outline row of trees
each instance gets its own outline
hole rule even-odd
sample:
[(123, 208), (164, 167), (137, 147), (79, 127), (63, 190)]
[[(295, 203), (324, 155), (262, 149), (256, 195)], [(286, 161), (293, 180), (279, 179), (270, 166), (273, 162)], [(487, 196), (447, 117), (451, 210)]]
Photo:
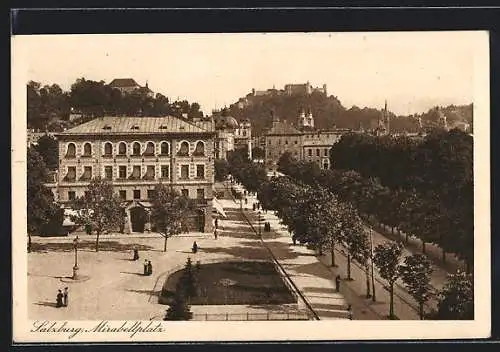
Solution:
[[(304, 184), (288, 177), (279, 177), (265, 182), (258, 193), (259, 200), (264, 208), (273, 210), (295, 239), (318, 249), (321, 255), (324, 249), (331, 250), (332, 266), (336, 266), (335, 251), (340, 247), (345, 249), (347, 257), (347, 280), (352, 280), (351, 273), (352, 260), (358, 262), (365, 272), (366, 288), (366, 296), (370, 297), (373, 292), (373, 284), (370, 289), (370, 263), (375, 264), (381, 277), (387, 282), (390, 299), (389, 317), (394, 319), (394, 286), (397, 280), (401, 279), (405, 287), (418, 304), (421, 319), (425, 317), (424, 306), (431, 296), (432, 288), (430, 284), (432, 269), (431, 264), (425, 255), (417, 254), (402, 258), (403, 243), (390, 241), (378, 246), (372, 251), (370, 239), (356, 208), (350, 202), (341, 200), (332, 193), (323, 188)], [(470, 290), (454, 302), (451, 296), (457, 292), (462, 292), (471, 280), (471, 276), (465, 276), (466, 280), (457, 281), (455, 275), (450, 278), (450, 282), (440, 294), (440, 300), (437, 313), (435, 317), (439, 319), (471, 319), (473, 297)], [(465, 286), (457, 288), (455, 284)]]
[[(297, 161), (288, 153), (283, 154), (278, 164), (280, 171), (306, 184), (320, 186), (332, 192), (342, 200), (352, 203), (366, 222), (383, 224), (390, 227), (392, 232), (396, 230), (405, 232), (407, 241), (410, 235), (418, 237), (422, 242), (422, 249), (425, 254), (425, 243), (435, 243), (443, 249), (443, 261), (447, 253), (455, 253), (466, 262), (468, 272), (472, 270), (474, 257), (473, 242), (473, 217), (472, 148), (470, 136), (456, 130), (432, 134), (419, 143), (405, 138), (397, 139), (356, 135), (346, 135), (331, 149), (331, 160), (336, 169), (322, 171), (317, 164)], [(415, 168), (414, 163), (421, 165)]]
[(46, 85), (42, 86), (39, 82), (30, 81), (27, 85), (27, 114), (28, 128), (57, 130), (70, 125), (61, 121), (67, 121), (72, 111), (81, 113), (83, 121), (104, 115), (117, 116), (161, 116), (170, 115), (180, 117), (184, 114), (189, 118), (200, 118), (204, 116), (198, 103), (190, 103), (184, 100), (170, 102), (168, 98), (159, 92), (153, 97), (148, 96), (143, 90), (138, 89), (128, 94), (123, 94), (117, 89), (111, 87), (103, 81), (96, 81), (79, 78), (72, 85), (70, 91), (64, 91), (58, 84)]

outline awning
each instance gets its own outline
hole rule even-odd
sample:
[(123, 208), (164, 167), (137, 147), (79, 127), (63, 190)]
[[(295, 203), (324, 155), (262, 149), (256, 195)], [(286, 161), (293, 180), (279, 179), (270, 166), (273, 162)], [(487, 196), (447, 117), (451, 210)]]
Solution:
[(217, 198), (214, 197), (213, 200), (213, 207), (217, 213), (224, 217), (227, 217), (222, 206), (218, 201)]

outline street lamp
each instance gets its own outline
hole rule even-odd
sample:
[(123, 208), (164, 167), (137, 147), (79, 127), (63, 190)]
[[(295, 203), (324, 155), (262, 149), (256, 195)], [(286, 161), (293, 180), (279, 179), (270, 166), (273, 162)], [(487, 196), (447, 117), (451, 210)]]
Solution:
[(372, 301), (375, 302), (376, 300), (376, 296), (374, 278), (374, 267), (373, 256), (374, 258), (373, 251), (373, 245), (372, 230), (370, 227), (370, 248), (371, 254), (370, 258), (371, 264), (371, 271), (372, 291)]
[(75, 263), (73, 269), (73, 280), (77, 280), (78, 278), (78, 269), (79, 271), (78, 264), (78, 242), (78, 237), (77, 235), (73, 241), (73, 244), (75, 252)]
[(258, 218), (259, 230), (259, 234), (260, 238), (262, 236), (261, 231), (261, 211), (258, 211)]

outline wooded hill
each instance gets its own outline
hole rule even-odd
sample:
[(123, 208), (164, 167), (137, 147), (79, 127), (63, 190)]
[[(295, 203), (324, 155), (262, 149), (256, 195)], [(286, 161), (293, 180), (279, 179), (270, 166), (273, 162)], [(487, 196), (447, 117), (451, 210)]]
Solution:
[[(296, 124), (298, 115), (302, 109), (311, 110), (315, 120), (315, 125), (317, 129), (348, 128), (355, 130), (363, 129), (368, 130), (375, 128), (382, 113), (384, 101), (379, 109), (366, 107), (362, 108), (355, 106), (348, 108), (344, 107), (338, 98), (332, 95), (327, 96), (319, 92), (314, 92), (309, 95), (294, 95), (272, 94), (260, 96), (247, 95), (245, 106), (241, 108), (237, 102), (229, 106), (229, 114), (238, 120), (247, 119), (251, 121), (254, 134), (260, 134), (266, 128), (271, 127), (271, 110), (282, 120)], [(452, 128), (457, 121), (467, 122), (472, 125), (472, 104), (467, 105), (440, 107)], [(418, 115), (406, 116), (398, 116), (390, 112), (390, 105), (388, 113), (391, 121), (391, 132), (418, 132)], [(432, 127), (436, 125), (439, 117), (439, 110), (435, 107), (420, 115), (424, 127)]]

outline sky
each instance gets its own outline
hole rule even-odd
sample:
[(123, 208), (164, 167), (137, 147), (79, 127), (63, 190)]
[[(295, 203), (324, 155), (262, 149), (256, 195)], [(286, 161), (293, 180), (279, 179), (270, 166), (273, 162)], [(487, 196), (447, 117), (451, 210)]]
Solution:
[(474, 70), (478, 44), (488, 42), (485, 32), (459, 32), (285, 33), (221, 34), (38, 35), (13, 37), (13, 60), (23, 60), (26, 68), (26, 82), (32, 80), (47, 84), (57, 83), (67, 91), (78, 77), (109, 83), (113, 78), (134, 78), (141, 86), (147, 83), (153, 91), (161, 93), (173, 100), (177, 98), (199, 103), (207, 115), (214, 108), (228, 106), (247, 94), (254, 88), (259, 91), (271, 88), (282, 89), (286, 83), (304, 83), (308, 81), (314, 86), (327, 85), (328, 94), (336, 96), (347, 109), (352, 106), (382, 108), (386, 99), (389, 110), (402, 115), (425, 111), (436, 105), (468, 104), (474, 101)]

